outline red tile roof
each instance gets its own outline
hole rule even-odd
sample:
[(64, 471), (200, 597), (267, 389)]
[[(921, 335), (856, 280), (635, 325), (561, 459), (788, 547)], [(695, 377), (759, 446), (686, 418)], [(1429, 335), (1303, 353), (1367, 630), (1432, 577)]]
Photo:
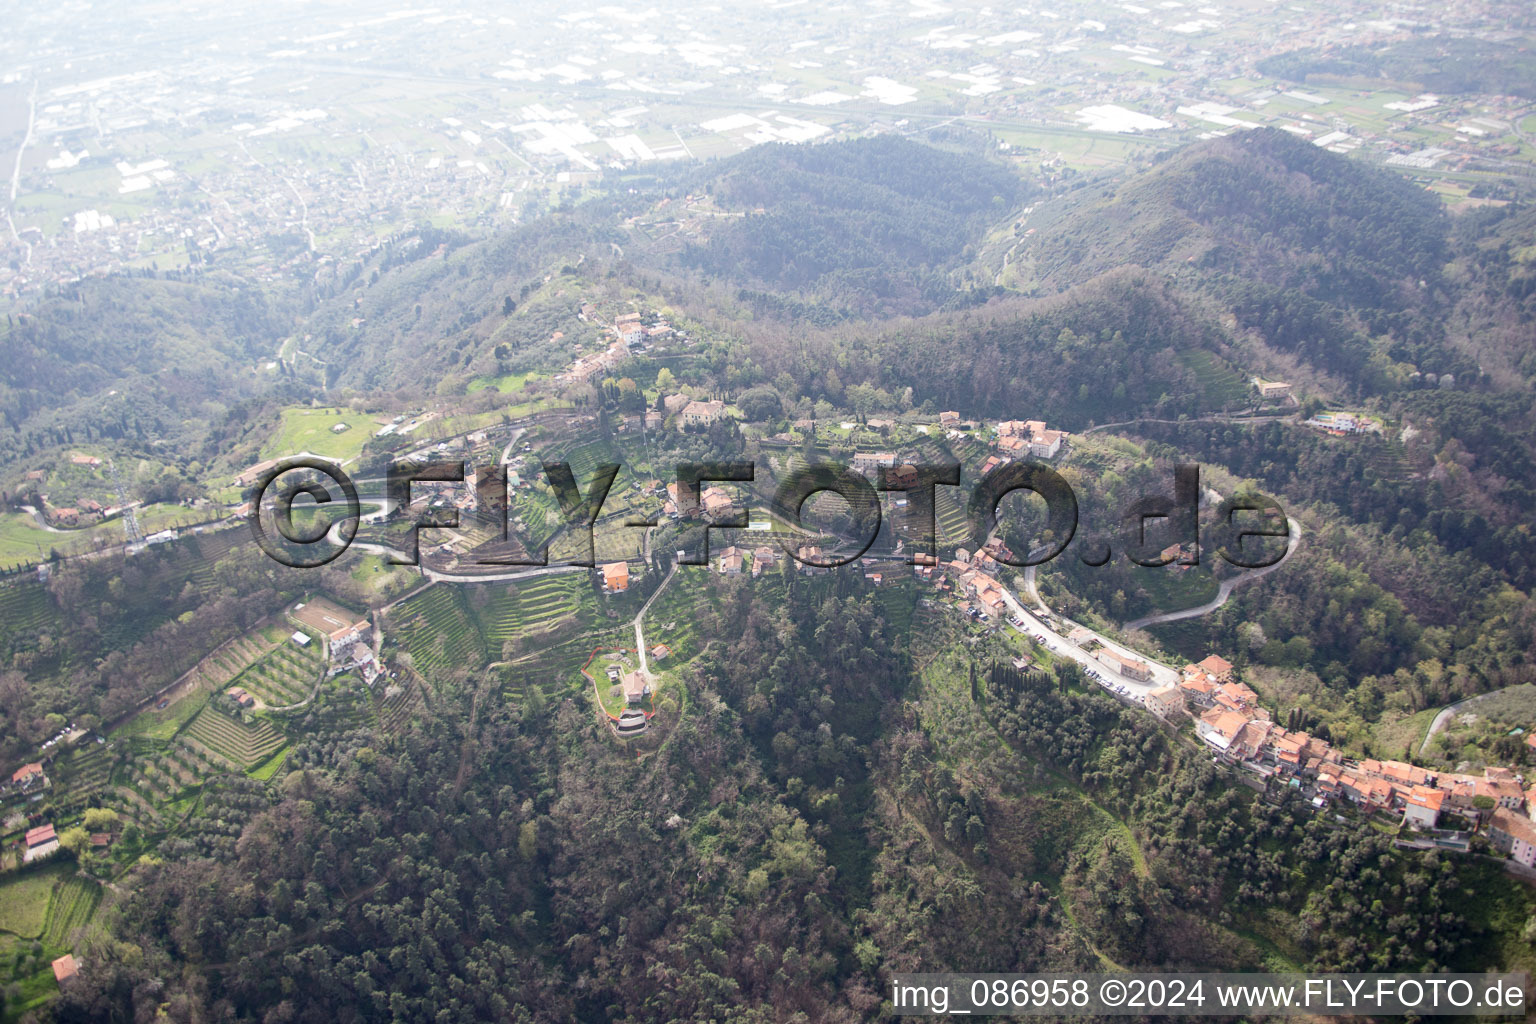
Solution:
[(20, 782), (29, 777), (35, 774), (41, 774), (43, 770), (41, 763), (31, 763), (24, 766), (14, 772), (11, 778), (12, 783)]
[(78, 974), (78, 963), (71, 953), (65, 955), (52, 961), (52, 969), (57, 983), (61, 983)]

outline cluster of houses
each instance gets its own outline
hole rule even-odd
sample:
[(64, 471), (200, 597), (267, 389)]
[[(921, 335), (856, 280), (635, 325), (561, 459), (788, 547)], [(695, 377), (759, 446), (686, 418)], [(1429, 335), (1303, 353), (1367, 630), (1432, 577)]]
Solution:
[(1426, 831), (1440, 828), (1442, 815), (1454, 814), (1475, 827), (1485, 827), (1492, 845), (1528, 867), (1536, 867), (1536, 828), (1530, 816), (1536, 809), (1536, 785), (1525, 789), (1522, 778), (1509, 768), (1489, 766), (1481, 776), (1430, 770), (1399, 761), (1345, 758), (1327, 742), (1298, 730), (1287, 730), (1271, 720), (1252, 689), (1234, 679), (1231, 663), (1215, 655), (1185, 667), (1180, 684), (1152, 692), (1146, 706), (1167, 717), (1187, 709), (1195, 718), (1197, 736), (1222, 758), (1266, 778), (1309, 789), (1318, 808), (1342, 799), (1369, 811), (1402, 815), (1403, 824)]
[(674, 417), (674, 422), (681, 428), (694, 428), (706, 426), (727, 418), (727, 408), (725, 402), (718, 400), (699, 400), (685, 394), (678, 393), (666, 396), (662, 400), (662, 406), (667, 417)]
[[(721, 552), (716, 561), (716, 567), (719, 575), (736, 576), (748, 571), (755, 578), (777, 565), (779, 555), (772, 546), (762, 545), (752, 549), (732, 545)], [(821, 558), (820, 548), (807, 547), (804, 551), (815, 551), (814, 558)]]
[[(961, 606), (962, 613), (973, 618), (1005, 618), (1007, 611), (1003, 588), (994, 575), (1002, 560), (1013, 558), (1012, 553), (1000, 539), (994, 537), (983, 547), (973, 552), (963, 548), (956, 549), (955, 558), (947, 563), (929, 565), (927, 559), (920, 557), (915, 559), (914, 572), (920, 579), (933, 579), (941, 569), (966, 600)], [(938, 579), (940, 589), (948, 589), (950, 584)]]
[(288, 617), (299, 627), (289, 639), (297, 647), (308, 647), (314, 637), (319, 637), (323, 652), (329, 659), (329, 674), (334, 675), (350, 671), (359, 674), (370, 687), (386, 674), (374, 648), (374, 630), (367, 614), (357, 615), (322, 597), (316, 597), (292, 607)]
[[(348, 648), (357, 643), (369, 643), (372, 635), (372, 625), (367, 615), (358, 615), (342, 608), (324, 597), (313, 597), (307, 601), (295, 604), (289, 613), (290, 618), (302, 628), (307, 635), (320, 637), (324, 651), (334, 660), (344, 657)], [(296, 639), (295, 644), (305, 646)]]
[(996, 451), (985, 460), (981, 467), (981, 475), (985, 476), (997, 468), (1021, 458), (1049, 459), (1056, 457), (1068, 435), (1065, 431), (1048, 428), (1044, 421), (1005, 420), (998, 422), (994, 447)]
[[(689, 518), (700, 515), (709, 518), (720, 516), (731, 509), (734, 504), (734, 500), (729, 492), (720, 486), (708, 485), (700, 490), (698, 506), (688, 514)], [(663, 506), (663, 511), (672, 519), (680, 518), (679, 485), (674, 481), (665, 486), (666, 497)], [(661, 489), (660, 481), (651, 481), (641, 492), (647, 494), (659, 493)]]
[[(568, 369), (556, 379), (571, 383), (584, 383), (611, 371), (632, 354), (644, 352), (651, 343), (669, 338), (676, 333), (668, 323), (659, 319), (647, 327), (642, 321), (642, 313), (630, 312), (618, 316), (610, 329), (615, 339), (601, 352), (578, 357)], [(580, 318), (588, 321), (596, 312), (590, 305), (583, 305)]]
[[(66, 507), (49, 504), (47, 493), (39, 493), (37, 497), (41, 503), (42, 511), (49, 525), (61, 528), (72, 528), (90, 525), (117, 517), (123, 513), (124, 508), (119, 506), (107, 506), (88, 498), (78, 500), (74, 505)], [(102, 467), (103, 461), (100, 457), (75, 452), (70, 457), (71, 464), (93, 470)], [(47, 470), (37, 469), (26, 473), (25, 478), (29, 486), (35, 488), (46, 484), (48, 477)]]
[(613, 342), (603, 351), (578, 357), (568, 369), (556, 379), (574, 383), (586, 383), (611, 371), (630, 355), (629, 345), (621, 339)]

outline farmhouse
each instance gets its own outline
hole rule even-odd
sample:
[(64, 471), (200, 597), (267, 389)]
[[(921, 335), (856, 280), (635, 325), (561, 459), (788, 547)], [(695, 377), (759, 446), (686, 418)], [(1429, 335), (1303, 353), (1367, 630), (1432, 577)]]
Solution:
[(13, 772), (10, 782), (24, 794), (48, 786), (49, 782), (41, 763), (30, 763)]
[(773, 548), (765, 545), (754, 549), (752, 553), (752, 575), (756, 577), (761, 575), (767, 569), (777, 565), (777, 555)]
[(721, 554), (719, 560), (719, 574), (724, 575), (740, 575), (743, 569), (743, 552), (734, 545), (725, 549)]
[(78, 962), (72, 954), (66, 954), (54, 960), (51, 964), (56, 983), (62, 986), (67, 981), (75, 977), (79, 972)]
[(54, 825), (50, 823), (29, 830), (25, 833), (24, 844), (23, 863), (29, 863), (51, 855), (60, 847)]
[(639, 669), (625, 674), (622, 681), (624, 696), (628, 705), (637, 705), (652, 695), (652, 688), (649, 680)]
[(627, 563), (622, 561), (603, 565), (600, 570), (603, 577), (603, 588), (605, 593), (621, 593), (627, 590), (630, 582), (629, 572)]
[(306, 602), (295, 605), (289, 616), (307, 632), (321, 636), (327, 651), (332, 653), (355, 642), (367, 641), (371, 634), (371, 625), (366, 615), (359, 616), (322, 597), (315, 597)]
[(682, 426), (687, 427), (701, 426), (713, 423), (725, 418), (725, 403), (715, 400), (713, 401), (692, 401), (682, 408), (680, 418)]
[(887, 468), (894, 467), (896, 457), (894, 453), (855, 453), (852, 462), (853, 469), (857, 472), (869, 475), (881, 468)]
[(246, 487), (251, 485), (266, 472), (276, 466), (280, 460), (275, 458), (261, 461), (253, 465), (236, 477), (235, 482), (239, 487)]

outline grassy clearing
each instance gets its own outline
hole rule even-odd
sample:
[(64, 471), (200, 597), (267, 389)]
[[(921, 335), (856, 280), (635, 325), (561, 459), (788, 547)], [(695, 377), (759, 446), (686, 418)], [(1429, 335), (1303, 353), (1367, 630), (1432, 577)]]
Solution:
[(39, 938), (46, 928), (49, 903), (55, 886), (73, 867), (72, 863), (60, 862), (47, 867), (23, 872), (0, 883), (0, 929), (24, 938)]
[(481, 377), (470, 382), (466, 389), (469, 394), (488, 389), (496, 390), (504, 394), (511, 394), (522, 390), (530, 381), (542, 379), (543, 375), (529, 371), (530, 372), (515, 373), (492, 377)]
[[(286, 457), (305, 451), (327, 458), (345, 461), (356, 457), (375, 430), (373, 418), (367, 414), (336, 408), (291, 408), (283, 410), (280, 424), (272, 437), (262, 449), (262, 458)], [(332, 428), (339, 424), (347, 424), (346, 432), (334, 433)]]
[(288, 755), (291, 751), (291, 747), (285, 746), (271, 756), (262, 764), (246, 772), (250, 777), (259, 781), (269, 781), (280, 771), (286, 761)]

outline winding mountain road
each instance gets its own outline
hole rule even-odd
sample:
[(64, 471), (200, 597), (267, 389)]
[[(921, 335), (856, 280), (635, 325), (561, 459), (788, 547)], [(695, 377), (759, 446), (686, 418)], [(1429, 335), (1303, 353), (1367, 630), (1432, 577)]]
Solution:
[(1222, 581), (1219, 586), (1218, 595), (1210, 601), (1195, 607), (1149, 616), (1126, 623), (1125, 630), (1141, 629), (1148, 626), (1202, 616), (1216, 610), (1226, 603), (1235, 588), (1263, 577), (1284, 565), (1296, 551), (1302, 535), (1302, 527), (1295, 519), (1287, 517), (1290, 533), (1285, 554), (1274, 564)]

